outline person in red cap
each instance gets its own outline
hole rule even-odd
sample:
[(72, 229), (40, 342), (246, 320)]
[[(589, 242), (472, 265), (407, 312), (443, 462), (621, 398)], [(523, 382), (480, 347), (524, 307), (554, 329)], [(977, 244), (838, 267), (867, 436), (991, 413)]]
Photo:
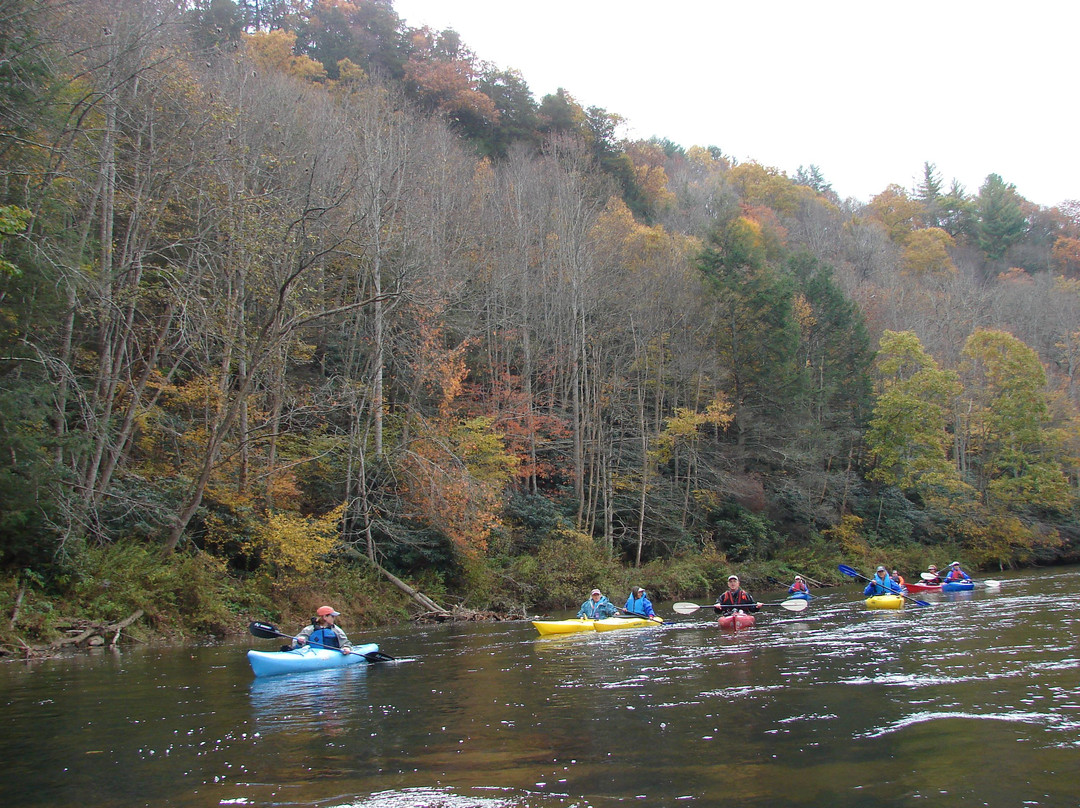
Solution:
[(352, 648), (351, 643), (343, 630), (335, 624), (335, 618), (341, 614), (330, 606), (322, 606), (317, 609), (316, 617), (312, 618), (311, 625), (305, 627), (294, 637), (293, 646), (297, 647), (309, 644), (313, 647), (335, 648), (346, 654), (351, 653)]

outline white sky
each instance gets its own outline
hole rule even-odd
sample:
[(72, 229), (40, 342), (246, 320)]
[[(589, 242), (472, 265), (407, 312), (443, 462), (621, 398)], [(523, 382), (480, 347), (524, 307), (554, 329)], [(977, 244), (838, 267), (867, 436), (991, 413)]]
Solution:
[(920, 0), (886, 3), (869, 0), (660, 0), (393, 0), (396, 12), (410, 27), (453, 28), (480, 59), (520, 71), (537, 101), (563, 86), (583, 107), (599, 106), (628, 120), (623, 135), (632, 138), (665, 137), (682, 145), (715, 145), (741, 162), (753, 160), (793, 175), (800, 165), (816, 164), (838, 195), (868, 201), (892, 182), (910, 189), (921, 180), (924, 161), (934, 162), (947, 190), (954, 177), (973, 195), (990, 172), (999, 174), (1029, 200), (1047, 207), (1080, 197), (1080, 107), (1077, 103), (1080, 3), (1075, 0), (1028, 0), (1024, 2)]

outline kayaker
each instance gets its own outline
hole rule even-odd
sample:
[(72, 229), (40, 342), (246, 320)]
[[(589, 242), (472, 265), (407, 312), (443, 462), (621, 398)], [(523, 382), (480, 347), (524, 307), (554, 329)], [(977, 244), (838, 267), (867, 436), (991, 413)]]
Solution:
[(932, 577), (923, 577), (923, 580), (930, 585), (940, 585), (942, 581), (937, 568), (935, 564), (929, 564), (928, 571)]
[(970, 575), (963, 571), (958, 561), (954, 561), (950, 563), (950, 568), (945, 577), (945, 582), (971, 581)]
[(617, 610), (615, 606), (602, 593), (600, 589), (594, 589), (591, 593), (590, 597), (583, 603), (577, 615), (578, 618), (585, 618), (594, 620), (608, 618), (614, 616)]
[(352, 645), (344, 631), (336, 625), (336, 618), (340, 613), (329, 606), (322, 606), (317, 609), (316, 617), (312, 618), (311, 625), (303, 628), (294, 638), (294, 647), (299, 647), (309, 643), (314, 647), (336, 648), (346, 655), (352, 652)]
[(890, 576), (886, 567), (882, 565), (879, 565), (873, 578), (864, 590), (864, 595), (871, 596), (896, 593), (894, 594), (900, 594), (900, 587)]
[(906, 582), (904, 578), (898, 573), (898, 570), (894, 569), (890, 576), (893, 580), (899, 587), (901, 591), (906, 591)]
[(639, 587), (634, 586), (627, 600), (623, 610), (627, 613), (635, 616), (651, 618), (655, 617), (655, 612), (645, 590)]
[(799, 595), (803, 594), (808, 595), (810, 594), (808, 586), (801, 575), (796, 575), (793, 584), (789, 587), (788, 594), (791, 595)]
[(721, 595), (714, 607), (714, 611), (724, 614), (728, 614), (737, 608), (741, 610), (760, 610), (760, 604), (756, 603), (752, 596), (741, 588), (739, 579), (737, 575), (733, 574), (728, 577), (728, 590)]

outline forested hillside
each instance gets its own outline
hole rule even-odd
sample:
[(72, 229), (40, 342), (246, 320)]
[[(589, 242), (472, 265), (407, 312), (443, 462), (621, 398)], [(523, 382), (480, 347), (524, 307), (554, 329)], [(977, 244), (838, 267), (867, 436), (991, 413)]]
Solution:
[(151, 552), (180, 612), (190, 587), (222, 574), (271, 600), (328, 592), (326, 578), (390, 581), (425, 609), (445, 600), (483, 608), (565, 604), (622, 567), (649, 569), (658, 595), (711, 586), (724, 563), (774, 569), (891, 554), (942, 562), (945, 548), (975, 565), (1012, 565), (1076, 559), (1080, 437), (1080, 203), (1040, 209), (997, 174), (966, 190), (929, 163), (917, 188), (887, 187), (867, 203), (839, 199), (814, 165), (791, 176), (762, 164), (733, 161), (714, 145), (617, 140), (618, 114), (577, 104), (571, 87), (537, 101), (520, 74), (486, 63), (453, 33), (406, 27), (388, 0), (266, 2), (130, 0), (0, 0), (0, 323), (0, 555), (12, 600), (31, 590), (124, 610), (103, 594), (98, 567), (139, 569)]

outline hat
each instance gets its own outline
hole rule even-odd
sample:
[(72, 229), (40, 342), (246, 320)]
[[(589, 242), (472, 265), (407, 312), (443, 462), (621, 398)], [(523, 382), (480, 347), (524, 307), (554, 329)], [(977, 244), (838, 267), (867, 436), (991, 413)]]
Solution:
[(602, 595), (601, 590), (597, 589), (593, 589), (591, 593), (591, 595)]
[(735, 580), (739, 580), (738, 576), (736, 574), (732, 574), (728, 576), (728, 581)]
[(795, 578), (795, 580), (802, 580), (802, 576), (800, 575), (796, 575)]
[(881, 565), (879, 565), (876, 571), (879, 572), (887, 572), (887, 570), (885, 566)]
[(636, 596), (642, 593), (643, 591), (640, 587), (636, 586), (632, 587), (632, 594)]
[(933, 564), (930, 564), (929, 567), (930, 570), (937, 570), (937, 566)]
[(960, 562), (958, 561), (954, 561), (950, 563), (950, 566), (959, 566), (960, 564)]
[(317, 609), (317, 616), (339, 616), (340, 613), (329, 606), (322, 606)]

